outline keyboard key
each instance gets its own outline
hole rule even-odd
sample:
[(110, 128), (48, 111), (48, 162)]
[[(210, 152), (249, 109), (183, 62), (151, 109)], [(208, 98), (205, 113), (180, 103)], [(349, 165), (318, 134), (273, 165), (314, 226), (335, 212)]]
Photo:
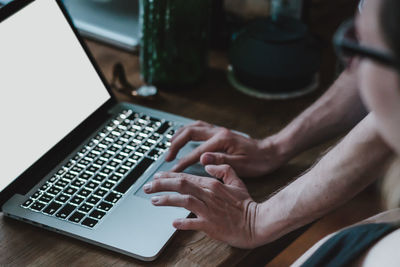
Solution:
[(103, 167), (100, 171), (100, 173), (107, 175), (109, 175), (113, 170), (109, 168), (105, 167)]
[(48, 183), (46, 183), (44, 184), (40, 187), (41, 192), (42, 191), (46, 191), (50, 186), (50, 184)]
[(37, 191), (31, 196), (32, 199), (36, 199), (40, 197), (42, 193), (43, 192)]
[(109, 159), (113, 156), (113, 154), (106, 152), (105, 152), (100, 156), (103, 158), (108, 160)]
[(74, 188), (70, 186), (68, 187), (65, 189), (64, 189), (63, 193), (68, 195), (72, 195), (77, 192), (78, 189)]
[(60, 194), (56, 199), (56, 201), (63, 203), (67, 202), (69, 199), (71, 197), (64, 194)]
[(110, 180), (116, 182), (117, 182), (121, 179), (122, 179), (123, 176), (115, 174), (114, 174), (110, 176), (109, 179)]
[(65, 166), (65, 167), (70, 168), (75, 164), (74, 161), (70, 160)]
[(76, 165), (71, 169), (71, 172), (80, 173), (82, 171), (83, 171), (84, 168)]
[(156, 147), (160, 149), (165, 150), (169, 147), (167, 145), (164, 141), (163, 143), (156, 144), (158, 145)]
[(64, 206), (56, 215), (56, 217), (63, 219), (65, 219), (74, 211), (76, 207), (72, 205), (68, 204)]
[(96, 210), (92, 211), (89, 215), (91, 217), (99, 220), (103, 218), (106, 213), (102, 211), (98, 210)]
[(39, 199), (41, 202), (48, 203), (53, 199), (53, 196), (52, 196), (48, 194), (44, 193)]
[(105, 150), (105, 147), (97, 145), (92, 151), (94, 151), (100, 154), (102, 152)]
[(43, 213), (50, 215), (52, 215), (63, 205), (58, 203), (53, 201), (53, 202), (48, 205), (43, 211)]
[(57, 195), (60, 191), (61, 193), (61, 189), (58, 188), (54, 186), (53, 186), (49, 189), (48, 189), (47, 193), (53, 195)]
[(122, 176), (126, 174), (128, 171), (129, 173), (129, 169), (123, 168), (124, 167), (119, 167), (115, 172), (118, 174), (122, 175)]
[(115, 156), (114, 160), (118, 160), (121, 161), (125, 160), (126, 156), (127, 155), (119, 154)]
[(94, 196), (90, 196), (87, 200), (86, 202), (89, 204), (94, 205), (96, 205), (100, 200), (100, 198)]
[(119, 146), (122, 147), (125, 143), (124, 139), (120, 139), (115, 142), (114, 143)]
[(78, 196), (74, 196), (70, 201), (69, 203), (76, 205), (80, 205), (84, 200), (85, 198)]
[(117, 167), (120, 163), (120, 162), (114, 160), (110, 161), (107, 165), (108, 166), (112, 168), (113, 168)]
[(83, 159), (81, 159), (78, 163), (81, 165), (85, 166), (85, 167), (89, 165), (91, 162), (89, 159), (85, 158)]
[(44, 208), (46, 204), (44, 204), (40, 202), (37, 201), (33, 203), (30, 207), (32, 210), (36, 211), (40, 211)]
[(115, 184), (108, 181), (104, 182), (101, 186), (103, 188), (107, 189), (111, 189), (114, 185)]
[(133, 150), (134, 149), (127, 148), (127, 147), (123, 149), (122, 148), (121, 152), (129, 155)]
[(76, 176), (77, 175), (70, 172), (68, 172), (62, 177), (65, 179), (70, 181), (74, 179)]
[(131, 169), (136, 163), (135, 161), (127, 160), (123, 162), (122, 165), (129, 169)]
[(58, 179), (58, 177), (57, 176), (53, 176), (46, 182), (51, 183), (53, 183), (57, 181)]
[(147, 141), (145, 143), (144, 142), (142, 146), (144, 146), (148, 148), (151, 148), (153, 145), (154, 144)]
[(163, 135), (170, 127), (171, 126), (169, 122), (164, 122), (157, 130), (156, 132), (161, 135)]
[(98, 196), (102, 198), (104, 196), (109, 192), (105, 190), (100, 188), (101, 189), (97, 189), (94, 193), (94, 195)]
[(71, 185), (79, 188), (83, 186), (85, 183), (85, 182), (79, 179), (75, 179), (71, 184)]
[(79, 195), (86, 198), (86, 197), (90, 195), (91, 191), (87, 189), (82, 189), (78, 192), (78, 196)]
[(96, 183), (92, 181), (90, 182), (87, 184), (86, 184), (85, 188), (92, 190), (96, 189), (99, 184)]
[(136, 162), (140, 160), (142, 157), (138, 155), (134, 154), (132, 155), (131, 155), (130, 159), (131, 159)]
[(85, 203), (86, 204), (81, 205), (78, 210), (84, 212), (84, 213), (88, 213), (93, 207), (94, 206), (89, 205)]
[(148, 148), (146, 147), (141, 147), (137, 149), (135, 153), (138, 154), (142, 154), (142, 155), (146, 153), (148, 150)]
[(104, 202), (102, 202), (96, 207), (99, 209), (104, 211), (108, 211), (114, 206), (111, 204), (107, 203), (103, 201)]
[(90, 218), (86, 218), (82, 223), (82, 225), (89, 226), (87, 227), (93, 228), (98, 222), (97, 220)]
[(98, 171), (100, 168), (92, 165), (92, 167), (91, 165), (88, 169), (87, 167), (87, 171), (94, 173)]
[(121, 193), (125, 193), (148, 168), (153, 164), (154, 160), (149, 158), (144, 158), (124, 179), (114, 190)]
[(93, 177), (93, 181), (99, 182), (99, 183), (103, 181), (107, 178), (107, 176), (99, 173), (98, 175), (97, 173), (97, 175)]
[(114, 204), (122, 197), (122, 194), (118, 193), (110, 192), (112, 193), (109, 193), (105, 199), (107, 201)]
[(55, 185), (61, 188), (62, 188), (66, 187), (69, 183), (70, 182), (64, 179), (61, 179), (57, 181)]
[(27, 208), (32, 204), (34, 200), (30, 199), (27, 199), (21, 206), (25, 208)]
[(86, 157), (93, 160), (97, 157), (97, 154), (96, 154), (92, 152), (91, 152), (87, 154)]
[(58, 170), (56, 174), (60, 176), (66, 172), (67, 171), (63, 168), (62, 168)]
[(85, 214), (80, 212), (76, 212), (72, 214), (68, 220), (72, 222), (78, 223), (82, 220), (85, 215)]
[(86, 180), (86, 181), (92, 177), (92, 174), (91, 174), (87, 172), (84, 172), (80, 174), (79, 177), (80, 179), (85, 180)]
[(104, 165), (106, 162), (107, 161), (100, 158), (99, 158), (95, 160), (94, 163), (95, 164), (99, 165), (100, 166)]

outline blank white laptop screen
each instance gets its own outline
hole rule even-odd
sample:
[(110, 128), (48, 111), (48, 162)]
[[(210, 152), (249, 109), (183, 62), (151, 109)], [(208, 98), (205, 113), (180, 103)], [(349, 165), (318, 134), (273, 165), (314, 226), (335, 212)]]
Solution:
[(0, 120), (1, 124), (0, 145), (0, 191), (20, 175), (110, 98), (109, 94), (67, 22), (57, 4), (54, 0), (36, 0), (14, 15), (0, 23)]

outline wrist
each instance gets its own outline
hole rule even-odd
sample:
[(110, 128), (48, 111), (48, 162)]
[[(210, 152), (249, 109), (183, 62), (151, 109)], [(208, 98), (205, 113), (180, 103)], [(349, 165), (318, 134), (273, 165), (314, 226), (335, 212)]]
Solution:
[(253, 233), (254, 237), (253, 242), (255, 247), (261, 246), (274, 241), (279, 238), (285, 234), (285, 228), (287, 221), (285, 220), (279, 220), (274, 214), (276, 215), (276, 208), (274, 209), (271, 205), (271, 201), (267, 201), (262, 203), (258, 203), (256, 209), (256, 213), (254, 223), (254, 231)]
[(271, 150), (276, 160), (282, 164), (287, 162), (288, 161), (295, 155), (294, 146), (291, 141), (291, 139), (286, 137), (281, 134), (277, 134), (273, 135), (266, 138), (260, 141), (260, 148), (263, 153), (269, 157), (270, 157), (271, 153)]

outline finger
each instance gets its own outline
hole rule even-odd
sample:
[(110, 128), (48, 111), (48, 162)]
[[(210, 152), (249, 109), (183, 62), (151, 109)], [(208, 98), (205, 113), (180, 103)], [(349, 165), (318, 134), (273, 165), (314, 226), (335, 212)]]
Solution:
[(196, 214), (196, 215), (203, 214), (204, 214), (206, 210), (206, 206), (203, 202), (196, 198), (190, 195), (189, 195), (170, 194), (172, 195), (155, 196), (151, 198), (152, 204), (156, 206), (168, 206), (181, 207), (186, 209)]
[(212, 152), (223, 149), (223, 144), (224, 140), (221, 140), (218, 135), (214, 135), (213, 137), (204, 143), (199, 146), (187, 155), (181, 159), (180, 160), (171, 170), (173, 172), (180, 172), (187, 168), (189, 166), (196, 163), (200, 160), (201, 155), (206, 152)]
[(243, 182), (240, 180), (231, 166), (224, 164), (226, 165), (206, 165), (205, 170), (211, 175), (222, 180), (225, 184), (239, 186), (243, 185)]
[(210, 138), (215, 134), (214, 130), (210, 128), (201, 127), (195, 126), (197, 127), (189, 127), (183, 130), (181, 134), (175, 138), (175, 140), (171, 142), (171, 147), (170, 145), (169, 151), (166, 157), (166, 161), (172, 161), (176, 156), (181, 148), (185, 145), (190, 141), (204, 141)]
[(184, 178), (189, 180), (195, 184), (196, 185), (204, 188), (208, 188), (212, 187), (215, 182), (221, 183), (219, 181), (213, 178), (197, 176), (184, 173), (164, 172), (159, 172), (154, 175), (154, 180), (161, 179), (165, 179), (178, 178), (182, 179)]
[(172, 142), (186, 129), (194, 126), (209, 127), (213, 127), (213, 126), (205, 122), (201, 121), (197, 121), (189, 125), (179, 128), (171, 139), (171, 143)]
[(202, 219), (198, 218), (188, 218), (184, 219), (178, 219), (173, 222), (173, 226), (177, 229), (182, 230), (189, 230), (204, 231), (205, 225), (204, 221)]
[(235, 166), (241, 158), (240, 156), (234, 155), (230, 155), (225, 153), (213, 152), (207, 152), (203, 154), (202, 154), (200, 158), (200, 163), (203, 165), (220, 165), (225, 164), (233, 166)]
[(191, 181), (185, 177), (184, 178), (180, 178), (160, 179), (154, 180), (143, 187), (144, 192), (148, 194), (152, 193), (165, 192), (177, 192), (183, 194), (191, 195), (205, 202), (208, 196), (204, 190), (200, 186), (196, 185)]

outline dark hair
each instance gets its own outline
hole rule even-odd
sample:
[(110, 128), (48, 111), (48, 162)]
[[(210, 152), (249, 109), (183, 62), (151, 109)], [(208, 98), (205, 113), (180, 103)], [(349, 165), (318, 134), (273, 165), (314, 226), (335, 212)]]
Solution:
[(398, 59), (400, 59), (400, 0), (383, 0), (382, 3), (380, 13), (380, 21), (383, 34), (383, 37)]

